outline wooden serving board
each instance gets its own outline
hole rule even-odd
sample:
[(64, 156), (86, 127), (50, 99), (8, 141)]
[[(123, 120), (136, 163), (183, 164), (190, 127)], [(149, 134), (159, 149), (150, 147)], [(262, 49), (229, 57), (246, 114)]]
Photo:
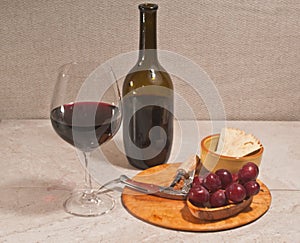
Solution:
[[(132, 189), (125, 187), (122, 194), (122, 202), (127, 211), (137, 218), (154, 225), (175, 230), (190, 231), (217, 231), (229, 229), (241, 226), (253, 222), (267, 212), (271, 203), (271, 195), (269, 190), (265, 184), (258, 180), (262, 190), (257, 195), (253, 197), (253, 201), (250, 206), (237, 215), (233, 216), (229, 218), (217, 221), (207, 221), (198, 219), (192, 216), (187, 206), (185, 201), (167, 199), (151, 195), (140, 193)], [(174, 164), (166, 164), (157, 166), (143, 171), (133, 178), (138, 181), (156, 184), (164, 186), (168, 186), (172, 180), (177, 168), (181, 164), (178, 163)]]

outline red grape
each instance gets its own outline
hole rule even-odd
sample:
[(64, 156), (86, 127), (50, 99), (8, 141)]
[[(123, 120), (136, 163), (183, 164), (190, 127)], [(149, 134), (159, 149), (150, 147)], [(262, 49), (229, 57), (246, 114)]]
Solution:
[(204, 178), (203, 182), (203, 186), (207, 189), (212, 192), (217, 191), (219, 189), (221, 189), (222, 185), (220, 178), (215, 174), (214, 173), (210, 173)]
[(225, 191), (225, 196), (226, 194), (227, 199), (235, 203), (237, 203), (243, 201), (246, 197), (246, 190), (241, 184), (237, 183), (233, 183), (227, 187)]
[(244, 188), (246, 189), (246, 196), (248, 197), (253, 196), (259, 193), (260, 189), (260, 185), (255, 181), (249, 181), (244, 184)]
[(226, 200), (225, 191), (220, 189), (215, 192), (211, 194), (210, 199), (210, 205), (213, 207), (217, 207), (224, 206), (226, 204)]
[(201, 175), (195, 176), (190, 190), (188, 196), (189, 201), (196, 206), (201, 207), (220, 207), (228, 204), (229, 203), (238, 203), (243, 201), (246, 197), (250, 197), (258, 194), (260, 190), (260, 186), (256, 179), (259, 173), (259, 169), (257, 165), (252, 162), (248, 162), (236, 173), (232, 173), (226, 169), (219, 169), (214, 173), (210, 172), (202, 173)]
[(229, 185), (231, 184), (233, 180), (232, 179), (232, 175), (228, 170), (224, 169), (220, 169), (215, 172), (215, 173), (220, 179), (222, 184), (222, 188), (224, 189)]
[(192, 187), (197, 187), (201, 186), (203, 182), (203, 178), (199, 176), (195, 176), (193, 180)]
[(232, 173), (232, 182), (238, 182), (238, 173)]
[(189, 192), (188, 197), (189, 201), (195, 205), (196, 206), (203, 206), (203, 204), (208, 202), (209, 200), (209, 193), (206, 188), (200, 185), (199, 187), (192, 187)]
[(245, 183), (249, 181), (254, 180), (257, 178), (259, 171), (258, 166), (252, 162), (249, 162), (246, 164), (239, 170), (238, 175), (239, 179), (241, 183)]

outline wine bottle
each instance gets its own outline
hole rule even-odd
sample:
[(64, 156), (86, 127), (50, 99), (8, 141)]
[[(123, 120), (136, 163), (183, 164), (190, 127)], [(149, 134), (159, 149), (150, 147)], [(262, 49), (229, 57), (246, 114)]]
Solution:
[(171, 151), (173, 136), (173, 103), (174, 97), (172, 80), (167, 72), (160, 64), (158, 60), (156, 36), (156, 21), (158, 5), (149, 3), (139, 5), (140, 17), (140, 30), (139, 53), (138, 60), (136, 64), (127, 75), (124, 81), (122, 93), (123, 99), (123, 136), (124, 146), (127, 158), (130, 164), (139, 169), (146, 169), (156, 165), (165, 163), (168, 159)]

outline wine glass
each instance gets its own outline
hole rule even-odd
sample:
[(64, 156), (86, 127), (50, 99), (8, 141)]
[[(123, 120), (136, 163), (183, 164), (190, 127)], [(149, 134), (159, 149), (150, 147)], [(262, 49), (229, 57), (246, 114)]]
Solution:
[(83, 156), (85, 171), (85, 188), (74, 191), (68, 199), (64, 202), (64, 207), (67, 212), (78, 216), (93, 216), (105, 214), (111, 210), (114, 206), (114, 199), (109, 195), (104, 193), (98, 194), (92, 187), (91, 175), (88, 171), (88, 166), (91, 153), (93, 151), (113, 137), (119, 129), (121, 121), (121, 99), (119, 87), (112, 68), (107, 65), (89, 62), (85, 63), (78, 63), (74, 62), (62, 66), (59, 72), (57, 81), (52, 98), (50, 117), (52, 125), (56, 133), (64, 140), (75, 147)]

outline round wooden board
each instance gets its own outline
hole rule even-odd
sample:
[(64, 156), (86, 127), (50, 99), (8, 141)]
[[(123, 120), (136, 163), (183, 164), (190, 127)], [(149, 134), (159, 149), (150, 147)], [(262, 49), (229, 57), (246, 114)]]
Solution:
[[(137, 218), (154, 225), (170, 229), (186, 231), (217, 231), (235, 228), (247, 224), (256, 220), (269, 210), (271, 202), (271, 195), (269, 189), (262, 182), (258, 180), (261, 187), (259, 194), (253, 197), (253, 201), (251, 205), (239, 214), (223, 220), (215, 221), (210, 221), (200, 220), (192, 216), (188, 209), (185, 201), (166, 199), (151, 195), (140, 193), (127, 187), (124, 188), (121, 198), (122, 198), (122, 202), (127, 211)], [(168, 186), (171, 182), (180, 163), (174, 164), (166, 164), (157, 166), (143, 171), (133, 178), (138, 181), (156, 184), (164, 186)]]

